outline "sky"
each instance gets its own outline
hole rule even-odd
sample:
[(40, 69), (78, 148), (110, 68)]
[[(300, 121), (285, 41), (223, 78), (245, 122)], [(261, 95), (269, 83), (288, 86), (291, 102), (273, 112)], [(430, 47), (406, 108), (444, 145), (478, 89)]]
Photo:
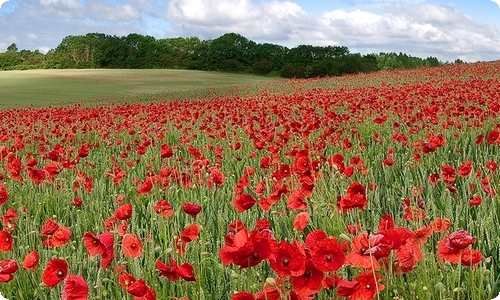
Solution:
[(135, 33), (152, 36), (157, 39), (196, 36), (203, 40), (214, 39), (226, 33), (236, 32), (257, 43), (273, 43), (291, 48), (300, 45), (327, 46), (347, 46), (351, 52), (364, 54), (386, 52), (401, 52), (414, 56), (424, 58), (431, 56), (443, 61), (453, 61), (460, 59), (466, 62), (500, 60), (500, 0), (283, 0), (6, 0), (0, 0), (0, 52), (4, 52), (11, 43), (16, 43), (18, 49), (39, 50), (44, 53), (57, 47), (64, 37), (70, 35), (82, 35), (95, 32), (119, 36)]

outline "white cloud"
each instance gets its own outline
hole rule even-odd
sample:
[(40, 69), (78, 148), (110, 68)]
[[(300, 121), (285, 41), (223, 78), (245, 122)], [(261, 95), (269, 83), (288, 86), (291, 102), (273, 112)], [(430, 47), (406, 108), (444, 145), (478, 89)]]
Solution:
[(306, 13), (301, 7), (291, 1), (265, 1), (255, 4), (248, 0), (173, 0), (169, 3), (167, 16), (177, 28), (182, 35), (197, 33), (205, 38), (214, 38), (226, 32), (235, 32), (255, 41), (267, 41), (293, 47), (299, 44), (324, 45), (341, 45), (349, 47), (352, 52), (372, 53), (383, 52), (402, 52), (421, 57), (435, 56), (442, 60), (452, 60), (460, 58), (468, 61), (496, 59), (500, 56), (500, 29), (473, 21), (470, 17), (451, 6), (427, 4), (422, 1), (396, 0), (363, 0), (353, 1), (366, 7), (376, 5), (384, 8), (377, 13), (360, 8), (353, 10), (336, 10), (325, 12), (314, 18)]
[(40, 5), (38, 5), (37, 1), (29, 0), (28, 3), (35, 4), (38, 8), (40, 12), (47, 14), (51, 16), (61, 17), (66, 19), (78, 17), (83, 17), (84, 13), (84, 9), (83, 5), (76, 0), (40, 0)]
[(443, 60), (452, 60), (459, 58), (470, 61), (479, 60), (498, 59), (500, 55), (500, 29), (495, 27), (475, 22), (469, 17), (450, 6), (440, 5), (421, 4), (412, 7), (394, 6), (382, 13), (378, 14), (360, 10), (349, 11), (342, 11), (338, 10), (324, 13), (319, 18), (319, 25), (316, 30), (326, 33), (321, 40), (307, 39), (310, 44), (329, 44), (334, 43), (347, 46), (354, 52), (403, 52), (420, 57), (435, 56)]
[(495, 3), (499, 6), (500, 9), (500, 0), (490, 0)]
[(292, 47), (302, 44), (317, 45), (345, 45), (353, 52), (369, 53), (388, 52), (401, 52), (420, 57), (434, 56), (442, 60), (454, 60), (458, 58), (468, 61), (481, 60), (491, 60), (500, 58), (500, 28), (480, 22), (448, 5), (434, 5), (422, 0), (348, 0), (353, 5), (351, 9), (338, 9), (312, 15), (292, 0), (86, 0), (9, 0), (10, 9), (1, 11), (0, 32), (7, 32), (12, 36), (4, 37), (0, 45), (0, 51), (13, 42), (17, 43), (20, 49), (40, 49), (55, 48), (65, 36), (99, 32), (120, 36), (135, 33), (152, 35), (157, 38), (197, 36), (202, 39), (214, 39), (225, 33), (236, 32), (258, 43), (267, 42)]
[(192, 35), (192, 32), (198, 32), (205, 37), (212, 38), (228, 32), (236, 32), (242, 34), (251, 39), (261, 39), (286, 40), (290, 39), (294, 32), (302, 28), (310, 21), (308, 16), (299, 5), (289, 1), (264, 1), (259, 4), (255, 4), (248, 0), (173, 0), (169, 3), (167, 16), (182, 34)]
[(7, 0), (0, 0), (0, 7), (5, 3), (9, 1)]
[(92, 12), (93, 16), (98, 16), (97, 19), (113, 21), (130, 21), (139, 18), (139, 13), (138, 9), (130, 5), (114, 5), (106, 4), (102, 2), (94, 3), (90, 6), (89, 12)]

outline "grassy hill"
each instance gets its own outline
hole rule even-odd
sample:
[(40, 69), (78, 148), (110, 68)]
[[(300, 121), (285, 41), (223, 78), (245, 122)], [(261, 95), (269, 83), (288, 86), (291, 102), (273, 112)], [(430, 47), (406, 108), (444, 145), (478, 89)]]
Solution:
[(251, 75), (234, 74), (200, 71), (163, 69), (155, 70), (105, 69), (66, 69), (60, 70), (51, 69), (45, 70), (9, 71), (0, 72), (0, 108), (18, 108), (32, 106), (60, 105), (78, 103), (90, 105), (116, 101), (136, 100), (158, 98), (192, 98), (202, 97), (213, 88), (219, 89), (235, 85), (252, 84), (267, 81), (278, 80), (274, 78)]

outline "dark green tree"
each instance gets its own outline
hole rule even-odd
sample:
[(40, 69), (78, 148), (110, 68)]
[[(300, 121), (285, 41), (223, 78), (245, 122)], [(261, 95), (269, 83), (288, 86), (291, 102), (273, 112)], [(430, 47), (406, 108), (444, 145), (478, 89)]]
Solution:
[(208, 61), (209, 63), (208, 67), (212, 70), (228, 71), (233, 72), (239, 72), (244, 71), (252, 67), (255, 62), (255, 52), (256, 42), (251, 41), (239, 34), (233, 33), (229, 33), (211, 41)]

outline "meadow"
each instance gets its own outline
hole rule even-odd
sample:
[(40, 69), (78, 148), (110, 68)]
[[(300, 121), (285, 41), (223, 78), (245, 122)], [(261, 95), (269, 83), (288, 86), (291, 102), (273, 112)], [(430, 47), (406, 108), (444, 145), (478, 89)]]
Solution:
[(195, 98), (206, 96), (209, 89), (221, 89), (276, 80), (275, 78), (250, 75), (223, 73), (215, 72), (166, 69), (151, 70), (133, 69), (45, 69), (41, 70), (31, 70), (0, 72), (0, 109), (26, 107), (42, 107), (50, 105), (81, 104), (86, 105), (100, 105), (112, 102), (122, 102), (142, 100), (146, 101), (160, 98), (164, 99)]
[(498, 191), (500, 176), (500, 61), (303, 80), (274, 80), (198, 90), (189, 99), (154, 96), (127, 97), (123, 103), (103, 94), (100, 105), (71, 105), (0, 110), (0, 216), (0, 293), (8, 299), (250, 299), (400, 299), (491, 299), (500, 293), (500, 205)]

